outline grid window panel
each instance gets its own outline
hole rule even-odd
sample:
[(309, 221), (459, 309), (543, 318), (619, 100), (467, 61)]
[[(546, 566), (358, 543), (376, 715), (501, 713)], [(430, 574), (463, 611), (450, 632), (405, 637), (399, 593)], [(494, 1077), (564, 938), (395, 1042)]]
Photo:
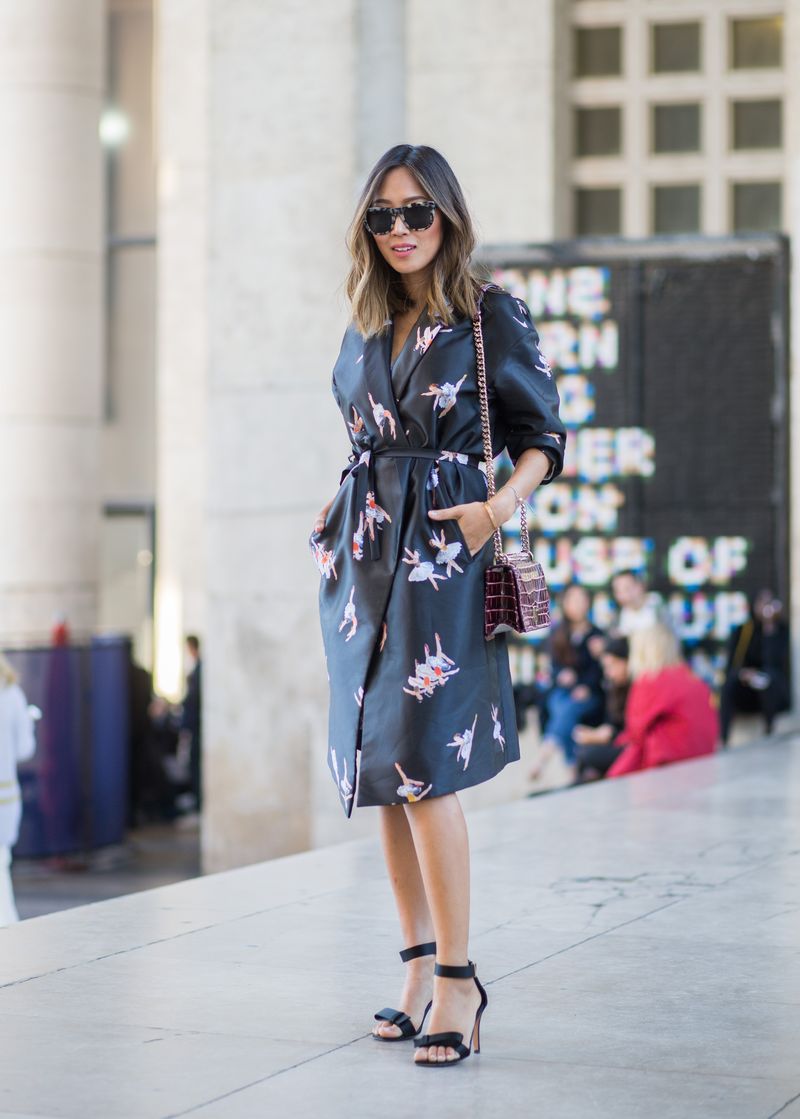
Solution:
[(731, 65), (733, 69), (752, 68), (774, 68), (782, 66), (783, 20), (780, 15), (768, 18), (737, 19), (731, 20)]
[(652, 26), (652, 72), (659, 73), (698, 71), (701, 67), (701, 26), (698, 22), (684, 23), (656, 24)]
[(700, 210), (701, 188), (696, 184), (657, 186), (653, 188), (653, 229), (656, 234), (669, 234), (700, 232)]
[(780, 148), (782, 144), (782, 103), (779, 99), (761, 100), (733, 101), (732, 106), (732, 148), (737, 149), (773, 149)]
[(622, 116), (620, 107), (602, 107), (600, 108), (579, 108), (575, 110), (574, 121), (574, 150), (577, 157), (615, 155), (621, 153), (622, 139)]
[(754, 232), (779, 231), (782, 226), (782, 184), (778, 182), (733, 183), (733, 226), (735, 232)]
[(575, 231), (578, 236), (604, 235), (615, 235), (621, 233), (621, 188), (604, 188), (578, 189), (575, 192)]
[(574, 71), (576, 77), (594, 77), (619, 76), (622, 72), (622, 28), (618, 26), (606, 26), (602, 27), (579, 27), (574, 29)]
[(701, 144), (701, 105), (694, 103), (690, 104), (658, 104), (653, 106), (652, 115), (652, 151), (657, 153), (699, 152)]

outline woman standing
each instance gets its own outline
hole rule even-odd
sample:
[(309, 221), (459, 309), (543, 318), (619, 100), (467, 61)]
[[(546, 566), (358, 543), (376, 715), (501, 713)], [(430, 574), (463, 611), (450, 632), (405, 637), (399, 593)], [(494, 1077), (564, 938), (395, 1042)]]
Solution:
[[(415, 1037), (416, 1063), (441, 1066), (463, 1059), (479, 1046), (479, 1022), (487, 997), (468, 958), (469, 862), (467, 831), (456, 791), (488, 780), (519, 755), (505, 639), (486, 642), (483, 635), (483, 572), (492, 560), (492, 529), (512, 516), (519, 498), (561, 471), (565, 431), (558, 418), (558, 396), (525, 302), (496, 287), (484, 291), (470, 260), (476, 239), (461, 189), (447, 161), (432, 147), (399, 145), (386, 152), (369, 174), (347, 236), (352, 262), (346, 288), (353, 312), (333, 372), (333, 393), (350, 432), (353, 452), (336, 496), (319, 514), (309, 543), (320, 571), (320, 613), (330, 687), (329, 764), (346, 815), (357, 805), (379, 805), (383, 848), (400, 918), (408, 975), (397, 1008), (379, 1011), (375, 1037), (386, 1042)], [(482, 430), (471, 319), (481, 295), (490, 417), (495, 455), (506, 445), (515, 465), (511, 478), (489, 503), (482, 463)], [(418, 1037), (431, 1004), (430, 1035)]]
[(32, 757), (35, 749), (33, 725), (25, 696), (18, 684), (16, 674), (5, 657), (0, 652), (0, 927), (18, 921), (10, 873), (11, 849), (17, 840), (21, 816), (20, 790), (17, 778), (17, 764)]

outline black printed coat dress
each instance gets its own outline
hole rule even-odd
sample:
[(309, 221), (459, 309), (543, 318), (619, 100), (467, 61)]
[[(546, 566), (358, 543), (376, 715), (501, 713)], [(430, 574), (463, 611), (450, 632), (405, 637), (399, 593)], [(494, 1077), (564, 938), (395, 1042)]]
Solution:
[[(467, 316), (448, 327), (429, 319), (424, 309), (391, 367), (392, 330), (365, 338), (353, 324), (347, 328), (333, 373), (333, 392), (349, 431), (354, 451), (322, 530), (311, 534), (310, 546), (320, 572), (320, 615), (330, 689), (328, 762), (346, 815), (354, 805), (391, 805), (450, 793), (488, 780), (520, 756), (505, 638), (486, 641), (483, 634), (483, 572), (494, 558), (491, 538), (477, 554), (470, 555), (456, 520), (431, 521), (428, 510), (487, 499), (472, 322)], [(484, 294), (483, 329), (494, 453), (506, 446), (513, 462), (528, 448), (540, 448), (553, 460), (547, 482), (562, 470), (565, 430), (558, 416), (558, 394), (526, 304), (496, 286)]]

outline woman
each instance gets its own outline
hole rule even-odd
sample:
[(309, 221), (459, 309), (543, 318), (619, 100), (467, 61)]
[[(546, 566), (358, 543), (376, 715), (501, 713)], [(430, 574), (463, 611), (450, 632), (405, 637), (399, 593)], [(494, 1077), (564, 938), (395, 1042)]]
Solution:
[(595, 721), (603, 714), (604, 702), (601, 666), (597, 656), (598, 641), (602, 644), (602, 633), (589, 619), (591, 601), (587, 590), (579, 584), (571, 584), (564, 590), (561, 601), (562, 621), (551, 631), (550, 652), (552, 685), (545, 696), (542, 714), (542, 739), (538, 763), (530, 777), (537, 778), (556, 751), (561, 751), (575, 776), (576, 746), (573, 736), (574, 729), (581, 720)]
[(32, 721), (25, 696), (18, 684), (16, 674), (5, 657), (0, 652), (0, 926), (4, 926), (18, 921), (10, 873), (11, 849), (17, 841), (22, 809), (16, 769), (19, 762), (29, 759), (34, 753), (35, 741)]
[(629, 644), (627, 637), (615, 637), (606, 639), (601, 656), (604, 692), (604, 719), (597, 727), (581, 724), (576, 725), (573, 731), (577, 757), (576, 783), (585, 783), (605, 777), (608, 770), (621, 753), (624, 747), (615, 745), (614, 741), (623, 729), (625, 709), (630, 685), (628, 673)]
[(721, 693), (721, 734), (723, 743), (727, 744), (735, 712), (761, 712), (765, 721), (765, 734), (771, 735), (775, 717), (790, 706), (789, 667), (789, 629), (783, 618), (783, 605), (770, 589), (764, 588), (756, 595), (751, 608), (751, 617), (731, 633), (725, 679)]
[(706, 684), (694, 675), (683, 660), (677, 638), (670, 627), (659, 624), (633, 633), (630, 639), (629, 673), (631, 684), (625, 711), (625, 724), (614, 745), (625, 747), (608, 770), (607, 777), (614, 777), (711, 753), (715, 750), (719, 734), (719, 720), (711, 691)]
[[(384, 854), (398, 909), (408, 969), (398, 1008), (380, 1011), (374, 1037), (387, 1042), (415, 1036), (416, 1063), (440, 1066), (458, 1061), (479, 1047), (479, 1020), (487, 999), (468, 960), (469, 844), (457, 790), (488, 780), (519, 755), (505, 639), (486, 642), (483, 635), (483, 571), (492, 561), (492, 530), (513, 516), (518, 497), (561, 472), (565, 431), (559, 420), (556, 390), (525, 303), (496, 287), (484, 293), (482, 311), (494, 450), (508, 449), (515, 467), (509, 481), (487, 504), (477, 378), (471, 319), (482, 285), (469, 260), (476, 240), (461, 189), (445, 158), (429, 147), (398, 145), (387, 152), (370, 172), (347, 237), (352, 263), (346, 287), (353, 311), (333, 373), (333, 392), (350, 433), (354, 453), (335, 498), (319, 513), (310, 542), (320, 573), (320, 613), (330, 685), (329, 764), (346, 815), (358, 805), (379, 805)], [(432, 994), (431, 1034), (419, 1037)]]

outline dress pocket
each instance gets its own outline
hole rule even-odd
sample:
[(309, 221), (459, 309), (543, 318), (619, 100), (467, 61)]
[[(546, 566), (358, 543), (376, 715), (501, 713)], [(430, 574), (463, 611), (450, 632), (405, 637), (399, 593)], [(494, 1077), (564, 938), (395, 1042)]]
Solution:
[[(433, 492), (432, 508), (448, 508), (464, 503), (471, 499), (461, 500), (454, 499), (445, 470), (440, 467), (438, 484)], [(437, 531), (444, 530), (445, 538), (454, 537), (461, 545), (460, 555), (469, 563), (475, 559), (475, 555), (469, 549), (458, 521), (456, 518), (450, 520), (431, 522), (437, 526)]]

